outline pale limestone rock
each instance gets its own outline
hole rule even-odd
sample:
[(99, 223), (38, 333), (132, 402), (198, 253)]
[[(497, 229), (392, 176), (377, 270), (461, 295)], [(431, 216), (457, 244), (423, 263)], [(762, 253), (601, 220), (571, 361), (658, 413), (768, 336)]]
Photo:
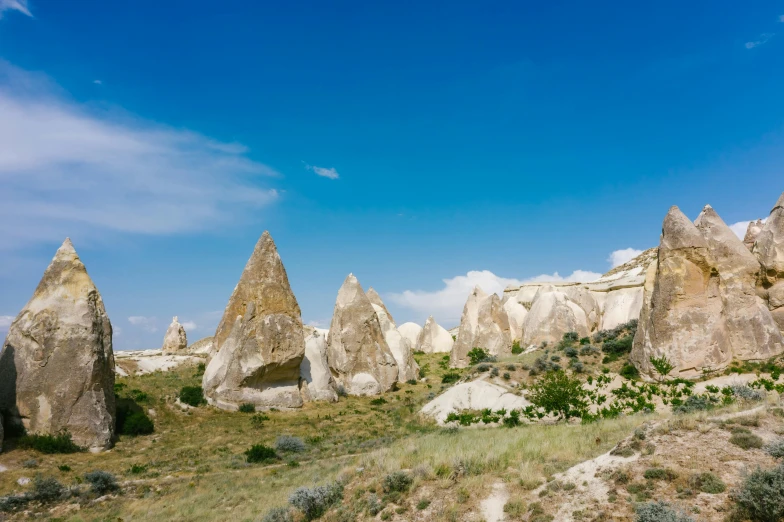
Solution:
[(395, 323), (393, 318), (390, 312), (389, 312), (380, 296), (377, 292), (373, 287), (369, 287), (366, 294), (371, 303), (372, 304), (380, 307), (392, 323), (394, 325)]
[[(416, 380), (419, 372), (419, 368), (413, 356), (414, 349), (410, 342), (400, 334), (382, 302), (380, 305), (371, 302), (378, 318), (381, 329), (388, 346), (396, 361), (398, 368), (398, 382), (404, 382), (410, 380)], [(375, 293), (375, 299), (379, 302), (381, 301), (379, 296)]]
[(138, 375), (137, 376), (149, 374), (157, 372), (167, 372), (175, 369), (183, 365), (188, 365), (195, 366), (204, 359), (186, 353), (174, 354), (164, 354), (161, 349), (151, 350), (119, 351), (115, 352), (115, 373), (120, 376)]
[(32, 297), (10, 326), (0, 357), (0, 409), (10, 416), (5, 422), (22, 423), (29, 433), (54, 434), (62, 430), (70, 432), (75, 443), (95, 451), (111, 447), (115, 422), (114, 361), (112, 346), (112, 328), (101, 297), (68, 238), (53, 257)]
[(439, 325), (431, 315), (427, 320), (424, 327), (421, 332), (417, 344), (417, 350), (427, 353), (451, 353), (454, 342), (448, 331)]
[(305, 326), (305, 356), (300, 367), (300, 375), (307, 387), (307, 396), (309, 400), (318, 401), (336, 402), (338, 398), (335, 382), (330, 371), (327, 359), (327, 342), (323, 332), (311, 327)]
[(252, 254), (229, 301), (214, 338), (214, 354), (204, 373), (202, 386), (209, 403), (223, 409), (236, 410), (243, 403), (253, 404), (259, 409), (272, 408), (295, 408), (303, 405), (299, 389), (299, 368), (305, 353), (304, 333), (299, 305), (290, 287), (285, 269), (269, 232), (264, 232), (256, 245)]
[(543, 286), (539, 291), (528, 314), (525, 319), (523, 327), (523, 346), (538, 345), (543, 342), (554, 343), (560, 341), (566, 332), (576, 332), (581, 337), (586, 337), (589, 333), (587, 316), (584, 310), (564, 293), (555, 287)]
[(530, 405), (526, 399), (515, 394), (513, 390), (482, 380), (477, 380), (470, 382), (457, 384), (425, 405), (420, 413), (435, 419), (437, 423), (443, 425), (449, 413), (467, 410), (480, 410), (489, 408), (495, 411), (502, 409), (510, 410), (517, 409), (522, 409)]
[(412, 322), (406, 322), (398, 327), (398, 330), (403, 337), (407, 339), (415, 351), (419, 349), (417, 345), (419, 337), (423, 329), (422, 326)]
[(759, 219), (758, 220), (749, 222), (743, 241), (744, 245), (751, 251), (753, 248), (759, 234), (762, 230), (764, 226), (763, 220)]
[(528, 312), (528, 310), (521, 304), (509, 296), (505, 296), (502, 301), (505, 312), (506, 311), (510, 327), (511, 337), (513, 341), (521, 341), (523, 336), (523, 325)]
[(165, 334), (163, 344), (162, 351), (167, 354), (184, 352), (187, 347), (187, 336), (184, 328), (178, 321), (177, 316), (174, 316), (172, 321)]
[(577, 285), (564, 288), (563, 292), (570, 300), (578, 305), (584, 311), (586, 318), (586, 325), (589, 332), (595, 332), (599, 326), (602, 314), (602, 310), (597, 300), (591, 291), (585, 286), (581, 285)]
[(500, 298), (495, 294), (487, 295), (478, 285), (469, 296), (465, 305), (461, 319), (459, 334), (451, 352), (450, 363), (452, 367), (467, 367), (470, 361), (467, 353), (474, 348), (482, 348), (492, 355), (497, 356), (503, 356), (511, 354), (512, 341), (508, 317), (500, 302)]
[(200, 339), (189, 346), (187, 350), (190, 354), (197, 355), (204, 355), (209, 354), (212, 350), (214, 338), (211, 336)]
[(399, 372), (397, 362), (386, 341), (375, 309), (355, 277), (351, 273), (345, 280), (338, 293), (328, 338), (327, 356), (332, 374), (338, 384), (350, 395), (374, 395), (390, 391), (397, 381)]
[(753, 252), (761, 264), (762, 268), (759, 281), (762, 294), (766, 296), (772, 314), (782, 332), (784, 332), (784, 295), (784, 192), (775, 205), (762, 229), (757, 237)]

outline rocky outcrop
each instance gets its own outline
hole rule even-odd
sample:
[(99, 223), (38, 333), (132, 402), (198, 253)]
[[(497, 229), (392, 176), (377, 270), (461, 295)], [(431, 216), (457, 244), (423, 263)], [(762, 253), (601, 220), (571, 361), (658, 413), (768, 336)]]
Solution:
[(523, 325), (528, 312), (528, 311), (523, 305), (516, 301), (512, 296), (506, 295), (502, 300), (503, 307), (507, 314), (510, 327), (510, 334), (513, 341), (521, 341), (523, 336)]
[(458, 413), (465, 410), (478, 411), (488, 408), (494, 411), (501, 409), (511, 410), (524, 408), (531, 405), (526, 399), (514, 393), (514, 390), (479, 379), (474, 381), (457, 384), (422, 407), (421, 413), (432, 418), (440, 425), (444, 425), (450, 412)]
[(380, 307), (392, 323), (394, 324), (394, 320), (390, 312), (389, 312), (380, 296), (377, 292), (373, 287), (369, 287), (366, 294), (371, 303), (375, 306)]
[(184, 328), (178, 321), (177, 315), (172, 320), (172, 321), (165, 334), (162, 349), (163, 353), (171, 354), (184, 352), (187, 348), (187, 336)]
[(418, 350), (417, 343), (423, 329), (422, 326), (412, 322), (406, 322), (399, 326), (398, 325), (398, 330), (403, 337), (406, 338), (414, 349), (414, 350)]
[(705, 370), (722, 370), (734, 359), (763, 359), (782, 352), (782, 339), (769, 312), (755, 294), (754, 283), (759, 273), (759, 266), (743, 244), (708, 205), (693, 224), (676, 206), (671, 208), (664, 221), (655, 279), (650, 296), (646, 296), (630, 359), (644, 374), (653, 375), (654, 371), (650, 362), (650, 357), (666, 357), (676, 366), (672, 374), (687, 378), (699, 377)]
[(265, 231), (257, 243), (233, 292), (213, 340), (215, 354), (207, 366), (202, 383), (208, 403), (223, 409), (235, 410), (243, 403), (253, 404), (259, 409), (271, 408), (295, 408), (303, 405), (299, 389), (300, 365), (305, 354), (304, 334), (300, 308), (289, 284), (286, 272), (271, 236)]
[(376, 311), (354, 275), (350, 273), (339, 290), (331, 323), (328, 338), (327, 356), (332, 374), (338, 384), (350, 395), (374, 395), (389, 391), (397, 381), (399, 372), (397, 362), (386, 341)]
[[(418, 378), (419, 368), (413, 356), (414, 349), (412, 344), (398, 331), (395, 324), (377, 293), (374, 292), (374, 299), (369, 299), (378, 318), (381, 329), (388, 346), (396, 361), (398, 368), (398, 382), (404, 382), (410, 380), (415, 380)], [(380, 304), (373, 303), (374, 300)]]
[(417, 350), (427, 353), (451, 353), (454, 342), (448, 331), (439, 325), (431, 315), (427, 320), (424, 327), (421, 332), (417, 344)]
[(508, 317), (497, 295), (493, 294), (487, 295), (478, 285), (469, 296), (463, 310), (458, 337), (451, 352), (450, 361), (451, 366), (460, 368), (468, 366), (469, 362), (468, 352), (474, 348), (482, 348), (492, 355), (503, 356), (511, 353), (512, 341)]
[(212, 350), (214, 338), (211, 336), (200, 339), (189, 346), (187, 350), (190, 354), (197, 355), (204, 355), (209, 354)]
[(750, 250), (752, 250), (759, 234), (764, 227), (764, 223), (760, 218), (758, 220), (749, 222), (743, 241), (744, 245)]
[(580, 337), (586, 337), (589, 333), (587, 318), (585, 311), (576, 303), (569, 298), (565, 293), (552, 286), (545, 286), (540, 289), (526, 318), (523, 325), (523, 346), (538, 345), (543, 342), (554, 343), (560, 341), (566, 332), (577, 332)]
[(170, 354), (166, 354), (159, 350), (139, 350), (137, 351), (119, 351), (115, 352), (115, 371), (116, 375), (124, 377), (134, 375), (140, 376), (157, 372), (169, 372), (183, 365), (188, 365), (195, 366), (204, 360), (188, 353)]
[(112, 346), (112, 327), (99, 292), (68, 238), (52, 259), (32, 297), (10, 326), (0, 357), (0, 409), (10, 416), (5, 422), (22, 423), (29, 433), (55, 434), (63, 430), (68, 431), (76, 444), (96, 451), (111, 447), (115, 422), (114, 361)]
[(330, 371), (327, 359), (327, 343), (324, 334), (314, 328), (305, 326), (305, 356), (300, 367), (300, 375), (305, 385), (303, 396), (307, 401), (321, 401), (336, 402), (338, 398), (335, 382)]
[(759, 261), (762, 267), (760, 274), (759, 283), (762, 295), (767, 299), (769, 308), (781, 331), (784, 332), (784, 192), (775, 205), (758, 236), (752, 252)]

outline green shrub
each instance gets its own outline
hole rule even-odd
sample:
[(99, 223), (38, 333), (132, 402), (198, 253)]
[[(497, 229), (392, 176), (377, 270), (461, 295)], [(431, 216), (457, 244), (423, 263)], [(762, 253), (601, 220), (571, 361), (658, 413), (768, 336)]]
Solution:
[(425, 509), (429, 506), (431, 502), (427, 499), (420, 499), (416, 506), (417, 510), (421, 510), (420, 511)]
[(141, 474), (147, 471), (147, 466), (136, 464), (132, 464), (128, 471), (131, 474)]
[(714, 407), (717, 400), (708, 395), (691, 395), (681, 404), (677, 404), (675, 399), (672, 400), (672, 404), (676, 406), (672, 409), (675, 413), (684, 414), (692, 413), (698, 411), (705, 411)]
[(18, 446), (23, 449), (31, 449), (46, 454), (69, 454), (84, 451), (84, 449), (74, 443), (69, 432), (62, 431), (55, 435), (41, 434), (23, 435), (18, 442)]
[(511, 377), (510, 373), (506, 372), (502, 375), (502, 378), (506, 380), (510, 380), (511, 378)]
[(154, 432), (154, 424), (144, 411), (138, 411), (132, 413), (125, 418), (121, 424), (118, 419), (118, 431), (120, 434), (132, 436), (147, 435)]
[(239, 406), (238, 411), (242, 413), (255, 413), (256, 409), (255, 405), (251, 403), (244, 403)]
[(526, 512), (526, 505), (521, 499), (515, 498), (507, 501), (503, 508), (504, 513), (506, 513), (515, 520), (520, 519)]
[(149, 400), (149, 397), (147, 393), (137, 389), (133, 389), (128, 392), (128, 397), (133, 400), (137, 402), (145, 402)]
[(247, 463), (264, 463), (278, 459), (276, 451), (262, 444), (258, 444), (245, 451), (246, 459)]
[(763, 439), (756, 435), (751, 433), (734, 433), (730, 436), (729, 442), (745, 450), (762, 448), (764, 444)]
[(115, 476), (107, 472), (98, 470), (96, 471), (90, 472), (84, 475), (85, 480), (90, 484), (92, 491), (99, 495), (103, 495), (109, 492), (119, 489)]
[(666, 378), (669, 374), (675, 367), (667, 357), (665, 356), (658, 358), (651, 356), (649, 359), (649, 361), (659, 375), (661, 380)]
[(620, 371), (620, 375), (627, 379), (631, 380), (635, 380), (639, 378), (640, 374), (638, 369), (633, 364), (626, 362)]
[(765, 448), (766, 453), (774, 458), (779, 459), (784, 459), (784, 438), (780, 438), (768, 444)]
[(710, 472), (702, 472), (704, 473), (694, 474), (689, 479), (689, 485), (694, 489), (696, 489), (704, 493), (713, 494), (718, 494), (723, 492), (726, 490), (726, 486), (722, 480), (714, 474)]
[(669, 503), (658, 501), (637, 504), (635, 508), (636, 516), (636, 522), (695, 522), (692, 518), (688, 516), (681, 511), (676, 509)]
[(562, 340), (570, 343), (574, 343), (578, 342), (579, 338), (579, 336), (577, 332), (571, 331), (573, 332), (566, 332), (563, 336)]
[(489, 359), (489, 353), (485, 350), (481, 348), (475, 347), (470, 350), (467, 355), (470, 359), (471, 365), (475, 365), (480, 363)]
[(548, 373), (532, 385), (528, 397), (531, 403), (549, 413), (557, 414), (562, 419), (581, 416), (587, 410), (587, 392), (583, 389), (581, 381), (575, 378), (571, 378), (562, 371), (547, 372)]
[(306, 447), (305, 443), (298, 437), (287, 435), (282, 435), (277, 437), (275, 445), (277, 451), (299, 453), (305, 451)]
[(513, 342), (512, 349), (512, 354), (516, 355), (520, 354), (525, 350), (520, 346), (520, 341), (517, 340)]
[(22, 467), (25, 468), (29, 469), (36, 468), (38, 467), (38, 463), (37, 460), (33, 459), (29, 459), (22, 462)]
[(741, 516), (754, 522), (778, 522), (784, 519), (784, 465), (779, 465), (778, 467), (768, 470), (758, 468), (747, 476), (738, 490), (732, 493), (732, 497), (735, 501)]
[(453, 372), (447, 372), (449, 373), (445, 373), (442, 377), (442, 381), (440, 381), (444, 384), (447, 384), (457, 382), (460, 378), (461, 377), (459, 373)]
[(207, 402), (204, 396), (202, 388), (199, 386), (183, 386), (179, 394), (179, 400), (183, 403), (195, 407), (205, 404)]
[(59, 471), (64, 472), (69, 472), (72, 470), (70, 466), (66, 465), (59, 465), (58, 468)]
[(46, 478), (39, 474), (38, 474), (34, 477), (32, 489), (28, 496), (32, 499), (43, 502), (47, 502), (56, 500), (64, 496), (66, 489), (60, 482), (53, 478)]
[(343, 494), (343, 484), (339, 481), (327, 485), (312, 487), (314, 488), (301, 487), (295, 490), (289, 497), (289, 503), (303, 513), (306, 521), (310, 521), (320, 517), (333, 505), (341, 501)]
[(670, 481), (675, 479), (678, 475), (673, 471), (669, 469), (659, 468), (648, 468), (644, 473), (644, 478), (651, 480), (665, 480)]
[(411, 385), (415, 385), (419, 382), (415, 379), (408, 379), (406, 382), (406, 384)]
[(293, 517), (289, 508), (285, 507), (276, 507), (269, 510), (261, 520), (261, 522), (292, 522), (294, 521)]
[(256, 414), (251, 417), (251, 425), (255, 428), (262, 428), (264, 422), (269, 420), (269, 416), (265, 414)]
[(387, 475), (384, 479), (382, 486), (385, 493), (390, 493), (397, 492), (402, 493), (408, 491), (408, 490), (413, 482), (413, 478), (406, 473), (401, 471), (397, 471)]
[(378, 397), (380, 398), (376, 398), (370, 401), (370, 404), (375, 406), (379, 406), (387, 403), (387, 401), (382, 397)]

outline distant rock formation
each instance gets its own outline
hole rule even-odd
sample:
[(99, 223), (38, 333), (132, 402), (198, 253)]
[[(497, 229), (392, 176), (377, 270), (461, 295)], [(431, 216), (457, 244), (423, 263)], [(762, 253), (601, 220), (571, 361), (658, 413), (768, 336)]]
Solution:
[(398, 381), (403, 382), (418, 379), (419, 368), (413, 356), (414, 349), (412, 344), (404, 337), (400, 333), (397, 329), (395, 324), (388, 312), (379, 295), (371, 288), (367, 294), (373, 294), (373, 298), (368, 297), (376, 313), (385, 339), (389, 348), (393, 355), (398, 366)]
[(189, 354), (196, 355), (202, 355), (209, 354), (212, 350), (214, 338), (211, 336), (200, 339), (189, 346), (187, 350)]
[(29, 433), (53, 434), (67, 429), (76, 444), (96, 451), (111, 447), (115, 423), (114, 362), (112, 346), (112, 328), (101, 297), (69, 239), (66, 239), (47, 268), (32, 297), (10, 326), (0, 357), (0, 409), (10, 416), (5, 422), (22, 423)]
[(403, 337), (406, 338), (414, 349), (414, 350), (418, 350), (417, 345), (419, 337), (423, 329), (422, 326), (412, 322), (406, 322), (399, 326), (398, 325), (398, 330)]
[(784, 332), (784, 193), (782, 193), (757, 237), (753, 252), (762, 266), (759, 281), (762, 293), (768, 301), (769, 308), (781, 331)]
[(760, 218), (758, 220), (749, 222), (743, 241), (744, 245), (751, 251), (753, 248), (759, 234), (764, 227), (764, 223)]
[(327, 358), (333, 375), (338, 384), (350, 395), (374, 395), (390, 391), (397, 381), (399, 372), (396, 360), (384, 336), (377, 313), (355, 276), (351, 273), (345, 280), (338, 293), (328, 336)]
[(507, 314), (510, 327), (510, 332), (512, 341), (521, 341), (523, 337), (523, 325), (528, 312), (528, 310), (514, 298), (507, 294), (502, 300), (503, 307)]
[(453, 347), (454, 341), (448, 331), (439, 325), (431, 315), (427, 320), (424, 327), (421, 332), (417, 344), (417, 350), (426, 353), (451, 353)]
[(178, 317), (174, 316), (172, 321), (165, 334), (162, 348), (162, 352), (168, 354), (181, 353), (185, 351), (187, 347), (187, 336), (184, 328), (178, 321)]
[(470, 361), (467, 353), (474, 348), (482, 348), (492, 355), (503, 356), (511, 353), (512, 341), (508, 317), (500, 302), (500, 298), (495, 294), (487, 295), (478, 285), (469, 296), (463, 310), (458, 337), (451, 352), (450, 366), (460, 368), (468, 366)]
[(644, 375), (654, 375), (650, 357), (666, 357), (676, 366), (671, 375), (687, 378), (700, 377), (705, 370), (720, 370), (728, 366), (733, 359), (756, 360), (768, 358), (784, 351), (784, 341), (764, 303), (756, 296), (754, 285), (761, 268), (753, 256), (710, 206), (706, 206), (694, 224), (676, 207), (672, 207), (664, 220), (656, 274), (650, 296), (646, 295), (632, 352), (631, 359)]
[(208, 403), (223, 409), (235, 410), (243, 403), (253, 404), (258, 408), (300, 408), (303, 402), (299, 390), (300, 365), (305, 355), (304, 333), (299, 305), (290, 287), (286, 272), (271, 236), (265, 231), (256, 245), (232, 294), (214, 337), (214, 357), (210, 360), (203, 377), (203, 387)]
[(578, 304), (573, 301), (563, 292), (552, 286), (545, 286), (540, 288), (526, 317), (523, 326), (523, 345), (527, 346), (534, 345), (544, 342), (553, 343), (560, 341), (566, 332), (576, 332), (581, 337), (586, 337), (589, 333), (586, 313)]
[(306, 386), (303, 390), (303, 397), (309, 401), (319, 401), (336, 402), (338, 398), (335, 382), (330, 371), (327, 359), (327, 343), (324, 334), (315, 328), (305, 326), (305, 356), (300, 367), (300, 375)]
[(514, 389), (510, 389), (479, 379), (474, 381), (457, 384), (422, 407), (421, 413), (435, 419), (437, 423), (441, 425), (445, 424), (449, 413), (456, 413), (467, 410), (481, 410), (489, 408), (495, 411), (502, 409), (510, 410), (517, 409), (522, 409), (530, 405), (526, 399), (514, 393)]
[(369, 287), (366, 294), (371, 303), (375, 306), (379, 306), (394, 325), (394, 320), (390, 312), (389, 312), (380, 296), (377, 292), (373, 287)]

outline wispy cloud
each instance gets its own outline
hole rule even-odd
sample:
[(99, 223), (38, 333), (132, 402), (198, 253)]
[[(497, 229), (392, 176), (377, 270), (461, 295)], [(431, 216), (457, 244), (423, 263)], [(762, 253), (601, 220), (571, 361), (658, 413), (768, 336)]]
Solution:
[(33, 17), (28, 7), (28, 0), (0, 0), (0, 18), (2, 18), (4, 11), (12, 11), (14, 10), (22, 13), (30, 17)]
[[(730, 225), (729, 224), (729, 228), (735, 233), (735, 235), (741, 239), (744, 239), (749, 225), (750, 221), (741, 221)], [(763, 224), (766, 222), (767, 218), (762, 219)]]
[(93, 80), (93, 83), (97, 85), (101, 85), (103, 84), (102, 80), (96, 79), (97, 80)]
[(784, 23), (784, 15), (780, 15), (779, 17), (779, 21), (782, 23)]
[(311, 170), (312, 171), (319, 176), (334, 180), (339, 178), (339, 174), (335, 168), (327, 168), (309, 165), (307, 163), (305, 166), (307, 170)]
[(187, 130), (171, 128), (130, 115), (117, 108), (80, 105), (68, 99), (47, 78), (24, 71), (0, 60), (0, 197), (0, 248), (12, 249), (41, 242), (61, 241), (64, 236), (94, 235), (102, 231), (144, 234), (168, 234), (201, 230), (221, 226), (275, 200), (279, 194), (273, 189), (260, 187), (261, 180), (277, 174), (274, 170), (247, 157), (247, 148), (239, 144), (220, 142)]
[(632, 248), (627, 248), (614, 251), (609, 255), (607, 261), (611, 263), (611, 268), (615, 268), (625, 263), (642, 254), (643, 250), (640, 250)]
[(140, 328), (149, 333), (154, 333), (158, 331), (157, 323), (157, 319), (155, 317), (135, 316), (131, 316), (127, 319), (132, 325)]
[(14, 319), (14, 316), (3, 315), (1, 316), (0, 317), (0, 331), (7, 331)]
[(197, 325), (195, 322), (191, 321), (186, 321), (182, 323), (181, 323), (185, 330), (188, 331), (192, 331), (197, 329)]
[(759, 36), (757, 40), (753, 41), (746, 42), (745, 45), (746, 49), (753, 49), (766, 43), (776, 34), (774, 33), (764, 33)]

